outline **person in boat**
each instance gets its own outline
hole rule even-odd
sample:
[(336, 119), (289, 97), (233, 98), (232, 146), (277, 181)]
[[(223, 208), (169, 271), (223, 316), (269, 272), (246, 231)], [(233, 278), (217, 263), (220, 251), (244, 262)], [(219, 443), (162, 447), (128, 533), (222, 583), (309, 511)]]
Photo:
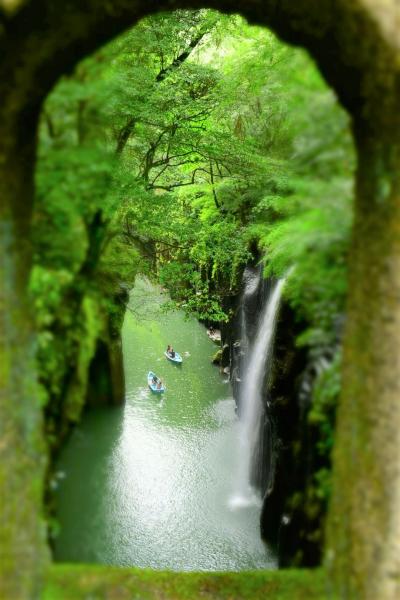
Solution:
[(169, 346), (168, 344), (167, 350), (167, 354), (172, 358), (176, 357), (175, 356), (175, 352), (170, 344)]
[(158, 383), (158, 378), (154, 375), (152, 379), (152, 384), (155, 385)]
[(157, 385), (157, 389), (161, 389), (162, 387), (162, 381), (159, 379), (158, 378)]

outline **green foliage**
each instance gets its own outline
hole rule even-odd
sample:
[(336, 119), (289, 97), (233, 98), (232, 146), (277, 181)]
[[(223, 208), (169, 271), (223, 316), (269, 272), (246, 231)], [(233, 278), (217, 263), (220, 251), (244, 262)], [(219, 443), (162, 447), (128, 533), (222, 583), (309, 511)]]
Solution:
[[(335, 191), (335, 180), (329, 186), (324, 183), (320, 185), (318, 181), (312, 183), (310, 194), (305, 198), (301, 190), (295, 190), (285, 206), (282, 198), (275, 200), (274, 210), (282, 209), (279, 216), (269, 227), (263, 226), (260, 235), (260, 242), (268, 253), (267, 274), (276, 274), (283, 277), (293, 267), (286, 290), (287, 295), (292, 305), (300, 316), (312, 325), (311, 329), (303, 334), (299, 340), (301, 344), (330, 344), (337, 338), (336, 322), (343, 311), (347, 290), (347, 258), (350, 227), (350, 194), (348, 189), (343, 190), (339, 185)], [(294, 209), (289, 205), (293, 203), (301, 208)], [(320, 195), (310, 199), (311, 193)], [(333, 190), (338, 193), (331, 196)]]
[[(100, 92), (97, 63), (88, 59), (71, 78), (64, 78), (47, 100), (42, 116), (36, 186), (36, 203), (33, 217), (35, 255), (30, 287), (38, 331), (37, 356), (42, 402), (45, 406), (47, 440), (52, 448), (57, 448), (64, 438), (71, 423), (78, 421), (85, 402), (90, 364), (94, 357), (98, 339), (110, 340), (111, 320), (119, 320), (124, 308), (120, 301), (121, 283), (132, 286), (138, 262), (134, 260), (135, 251), (124, 245), (119, 228), (115, 228), (116, 195), (114, 189), (114, 174), (117, 164), (115, 155), (104, 141), (104, 133), (99, 126), (99, 111), (90, 105), (91, 96)], [(121, 251), (125, 255), (124, 261), (118, 258)]]
[(308, 418), (310, 424), (319, 430), (319, 441), (317, 445), (317, 449), (321, 457), (329, 459), (333, 444), (334, 424), (337, 404), (341, 386), (341, 352), (337, 351), (333, 360), (328, 367), (322, 370), (316, 380), (313, 390), (313, 396), (312, 407), (309, 413)]
[(260, 200), (253, 209), (249, 235), (256, 239), (267, 255), (266, 274), (282, 276), (292, 270), (285, 292), (300, 318), (310, 325), (299, 340), (299, 344), (320, 346), (334, 343), (338, 335), (338, 325), (344, 310), (344, 304), (347, 291), (347, 258), (351, 226), (352, 186), (354, 155), (347, 117), (339, 108), (332, 94), (325, 86), (315, 69), (307, 63), (303, 53), (299, 52), (283, 62), (279, 70), (281, 91), (286, 102), (285, 129), (285, 147), (277, 173), (269, 180)]

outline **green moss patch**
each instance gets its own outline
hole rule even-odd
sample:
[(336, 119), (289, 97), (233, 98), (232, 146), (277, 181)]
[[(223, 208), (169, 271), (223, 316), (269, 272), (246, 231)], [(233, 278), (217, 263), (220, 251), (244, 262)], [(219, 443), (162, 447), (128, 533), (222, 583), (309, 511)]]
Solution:
[(327, 597), (325, 573), (321, 570), (298, 570), (260, 571), (233, 573), (180, 573), (112, 567), (62, 564), (52, 566), (48, 574), (43, 600), (145, 600), (149, 599), (172, 600), (214, 599), (229, 600), (249, 599), (253, 600), (270, 598), (276, 600), (321, 600)]

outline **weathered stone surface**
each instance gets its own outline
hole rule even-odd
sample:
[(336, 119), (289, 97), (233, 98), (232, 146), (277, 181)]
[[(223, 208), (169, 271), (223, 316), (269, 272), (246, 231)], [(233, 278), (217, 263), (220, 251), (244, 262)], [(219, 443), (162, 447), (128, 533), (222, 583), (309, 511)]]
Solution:
[(400, 52), (396, 24), (399, 20), (400, 4), (395, 0), (240, 0), (188, 0), (172, 1), (116, 0), (58, 3), (51, 0), (0, 3), (0, 145), (0, 180), (2, 239), (2, 292), (0, 312), (3, 327), (2, 354), (4, 389), (0, 415), (4, 430), (2, 441), (2, 483), (7, 531), (2, 537), (3, 587), (11, 598), (36, 598), (45, 554), (40, 531), (41, 480), (43, 472), (40, 435), (40, 409), (35, 398), (35, 374), (32, 365), (32, 333), (24, 298), (29, 267), (29, 223), (31, 211), (35, 132), (41, 102), (59, 77), (85, 55), (145, 15), (160, 9), (207, 6), (231, 12), (240, 12), (254, 23), (269, 26), (287, 41), (307, 47), (340, 100), (353, 117), (360, 161), (357, 178), (356, 220), (350, 265), (351, 290), (345, 348), (344, 388), (338, 423), (335, 490), (332, 504), (328, 556), (334, 587), (343, 598), (395, 599), (400, 596), (400, 519), (398, 510), (400, 495), (400, 401), (400, 369), (398, 350), (400, 343), (400, 181), (400, 111)]

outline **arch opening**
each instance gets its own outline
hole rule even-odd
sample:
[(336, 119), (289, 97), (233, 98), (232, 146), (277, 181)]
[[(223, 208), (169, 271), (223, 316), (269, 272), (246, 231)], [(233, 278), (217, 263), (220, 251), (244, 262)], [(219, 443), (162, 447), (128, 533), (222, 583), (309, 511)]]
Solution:
[[(304, 355), (316, 356), (307, 365), (310, 372), (316, 360), (328, 366), (337, 349), (345, 283), (345, 258), (348, 246), (351, 206), (352, 155), (349, 128), (333, 97), (304, 53), (284, 46), (264, 30), (251, 28), (239, 19), (205, 11), (183, 12), (148, 19), (78, 65), (70, 76), (63, 78), (48, 99), (42, 112), (37, 179), (37, 200), (33, 220), (36, 254), (32, 279), (39, 326), (39, 370), (43, 392), (50, 396), (45, 412), (46, 431), (52, 455), (56, 455), (73, 423), (79, 420), (86, 401), (97, 406), (108, 400), (122, 402), (120, 330), (128, 293), (137, 274), (148, 274), (167, 289), (175, 306), (218, 328), (224, 323), (224, 342), (238, 343), (234, 336), (243, 267), (256, 264), (265, 252), (270, 276), (282, 276), (294, 262), (298, 265), (288, 288), (290, 326), (280, 325), (280, 339), (320, 338), (296, 354), (290, 377), (305, 378)], [(265, 442), (273, 451), (263, 451), (259, 461), (264, 464), (260, 491), (273, 496), (264, 503), (262, 529), (268, 540), (279, 544), (286, 566), (297, 556), (297, 564), (314, 566), (320, 558), (321, 542), (313, 544), (298, 536), (301, 528), (322, 539), (322, 522), (327, 500), (322, 487), (312, 492), (322, 497), (313, 523), (306, 516), (306, 501), (293, 512), (289, 508), (295, 495), (304, 494), (312, 479), (329, 466), (329, 441), (324, 456), (310, 459), (313, 449), (304, 447), (301, 455), (317, 463), (307, 479), (288, 485), (296, 460), (277, 450), (279, 444), (294, 445), (285, 428), (296, 426), (298, 382), (291, 384), (280, 373), (276, 385), (289, 388), (284, 401), (293, 405), (280, 417), (279, 393), (275, 393), (274, 431)], [(282, 519), (293, 521), (285, 550), (282, 536), (278, 537)], [(88, 504), (85, 487), (68, 504), (74, 507)], [(292, 351), (283, 345), (282, 363)], [(66, 487), (52, 474), (52, 486)], [(272, 471), (277, 461), (280, 465), (274, 484)], [(86, 540), (84, 521), (76, 528)], [(324, 419), (324, 426), (333, 427), (331, 414)], [(63, 359), (54, 360), (62, 343)], [(329, 286), (334, 277), (338, 281), (334, 292)], [(335, 306), (326, 309), (328, 295)], [(231, 373), (234, 386), (241, 377)], [(274, 224), (282, 233), (274, 238)], [(251, 332), (255, 336), (256, 313)], [(344, 225), (338, 236), (338, 222)]]

